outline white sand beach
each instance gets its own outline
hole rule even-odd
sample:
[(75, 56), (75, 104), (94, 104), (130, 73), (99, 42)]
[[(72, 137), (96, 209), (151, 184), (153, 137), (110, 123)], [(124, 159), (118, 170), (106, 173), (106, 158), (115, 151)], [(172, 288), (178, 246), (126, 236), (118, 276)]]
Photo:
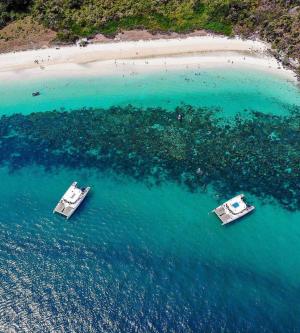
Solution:
[(201, 36), (173, 39), (164, 39), (100, 43), (90, 44), (86, 47), (73, 46), (23, 51), (4, 54), (0, 54), (0, 80), (11, 79), (26, 79), (46, 77), (73, 76), (112, 75), (116, 73), (124, 75), (130, 75), (147, 71), (163, 71), (185, 68), (201, 69), (218, 67), (235, 68), (243, 67), (256, 69), (282, 75), (291, 80), (296, 80), (295, 73), (290, 70), (283, 69), (282, 65), (273, 57), (268, 54), (269, 45), (260, 41), (244, 40), (237, 38), (218, 37), (212, 36)]

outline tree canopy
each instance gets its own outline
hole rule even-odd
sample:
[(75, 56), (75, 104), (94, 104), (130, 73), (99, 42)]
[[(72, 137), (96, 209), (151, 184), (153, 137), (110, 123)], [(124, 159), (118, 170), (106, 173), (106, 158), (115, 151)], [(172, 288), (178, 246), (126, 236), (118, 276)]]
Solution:
[(258, 35), (272, 44), (280, 53), (284, 53), (288, 57), (300, 60), (300, 0), (113, 0), (0, 0), (0, 28), (23, 15), (29, 14), (46, 27), (57, 31), (59, 40), (72, 41), (81, 36), (90, 36), (99, 32), (108, 35), (113, 35), (122, 30), (126, 30), (143, 28), (153, 32), (162, 31), (188, 32), (197, 29), (204, 29), (227, 35), (236, 33), (243, 36)]

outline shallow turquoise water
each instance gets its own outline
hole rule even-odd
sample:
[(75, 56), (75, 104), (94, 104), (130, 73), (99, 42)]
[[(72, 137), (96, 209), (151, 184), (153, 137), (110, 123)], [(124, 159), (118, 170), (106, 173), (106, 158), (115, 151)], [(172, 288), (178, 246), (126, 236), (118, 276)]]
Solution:
[[(109, 107), (113, 105), (125, 106), (129, 104), (142, 107), (159, 106), (171, 109), (183, 103), (190, 104), (195, 106), (220, 107), (224, 110), (224, 116), (232, 115), (247, 109), (276, 114), (282, 114), (286, 112), (286, 108), (293, 105), (300, 105), (299, 88), (294, 84), (288, 82), (280, 77), (257, 71), (250, 71), (220, 70), (193, 71), (189, 70), (157, 73), (119, 76), (97, 78), (97, 77), (80, 79), (74, 78), (41, 80), (37, 79), (25, 82), (0, 82), (0, 91), (1, 97), (0, 114), (10, 114), (18, 112), (25, 113), (37, 112), (63, 108), (68, 109), (75, 109), (83, 107)], [(40, 91), (42, 95), (37, 98), (31, 98), (32, 91)]]
[[(32, 154), (33, 159), (18, 169), (12, 169), (2, 164), (0, 171), (2, 194), (0, 202), (0, 270), (1, 274), (0, 295), (0, 327), (2, 331), (12, 330), (30, 332), (292, 332), (298, 332), (300, 323), (299, 292), (300, 277), (300, 212), (287, 210), (275, 201), (264, 203), (255, 195), (247, 194), (257, 211), (242, 221), (226, 228), (222, 227), (216, 217), (209, 212), (224, 199), (210, 186), (203, 192), (192, 193), (185, 187), (168, 180), (157, 186), (151, 186), (143, 180), (135, 180), (121, 173), (117, 174), (108, 168), (104, 173), (94, 168), (83, 167), (71, 169), (61, 165), (56, 169), (44, 170), (38, 155)], [(286, 116), (293, 106), (300, 106), (300, 92), (296, 86), (275, 77), (266, 77), (265, 73), (227, 72), (207, 71), (200, 76), (181, 72), (119, 78), (72, 80), (20, 83), (1, 85), (1, 114), (40, 112), (57, 108), (75, 109), (84, 106), (89, 107), (133, 104), (137, 106), (162, 106), (171, 109), (180, 103), (223, 108), (224, 117), (249, 109)], [(52, 214), (52, 209), (68, 185), (76, 179), (81, 185), (92, 185), (92, 193), (70, 222)], [(41, 89), (41, 97), (32, 98), (30, 92)]]

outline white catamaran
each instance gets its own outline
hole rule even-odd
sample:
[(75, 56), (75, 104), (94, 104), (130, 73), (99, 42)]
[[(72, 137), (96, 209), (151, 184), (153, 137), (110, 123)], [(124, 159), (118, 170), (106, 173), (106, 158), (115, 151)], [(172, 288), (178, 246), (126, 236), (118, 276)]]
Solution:
[(54, 209), (52, 213), (58, 213), (64, 216), (68, 219), (69, 219), (82, 202), (86, 196), (90, 189), (90, 187), (82, 188), (77, 187), (77, 182), (73, 182), (69, 188), (65, 193)]
[(222, 222), (222, 225), (225, 225), (234, 221), (240, 218), (254, 210), (255, 208), (254, 206), (248, 205), (244, 199), (244, 196), (245, 195), (241, 194), (231, 199), (213, 210)]

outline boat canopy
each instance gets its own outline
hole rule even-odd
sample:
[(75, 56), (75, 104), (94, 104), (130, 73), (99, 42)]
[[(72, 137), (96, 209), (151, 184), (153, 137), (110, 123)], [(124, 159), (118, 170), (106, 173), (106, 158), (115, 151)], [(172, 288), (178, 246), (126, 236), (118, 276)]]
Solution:
[(76, 188), (70, 188), (66, 193), (64, 197), (64, 201), (65, 200), (70, 203), (73, 204), (79, 199), (82, 192), (82, 190), (78, 188), (74, 187)]
[(238, 196), (228, 201), (226, 204), (229, 210), (234, 214), (239, 214), (244, 211), (247, 207), (246, 203), (244, 202), (242, 198)]

